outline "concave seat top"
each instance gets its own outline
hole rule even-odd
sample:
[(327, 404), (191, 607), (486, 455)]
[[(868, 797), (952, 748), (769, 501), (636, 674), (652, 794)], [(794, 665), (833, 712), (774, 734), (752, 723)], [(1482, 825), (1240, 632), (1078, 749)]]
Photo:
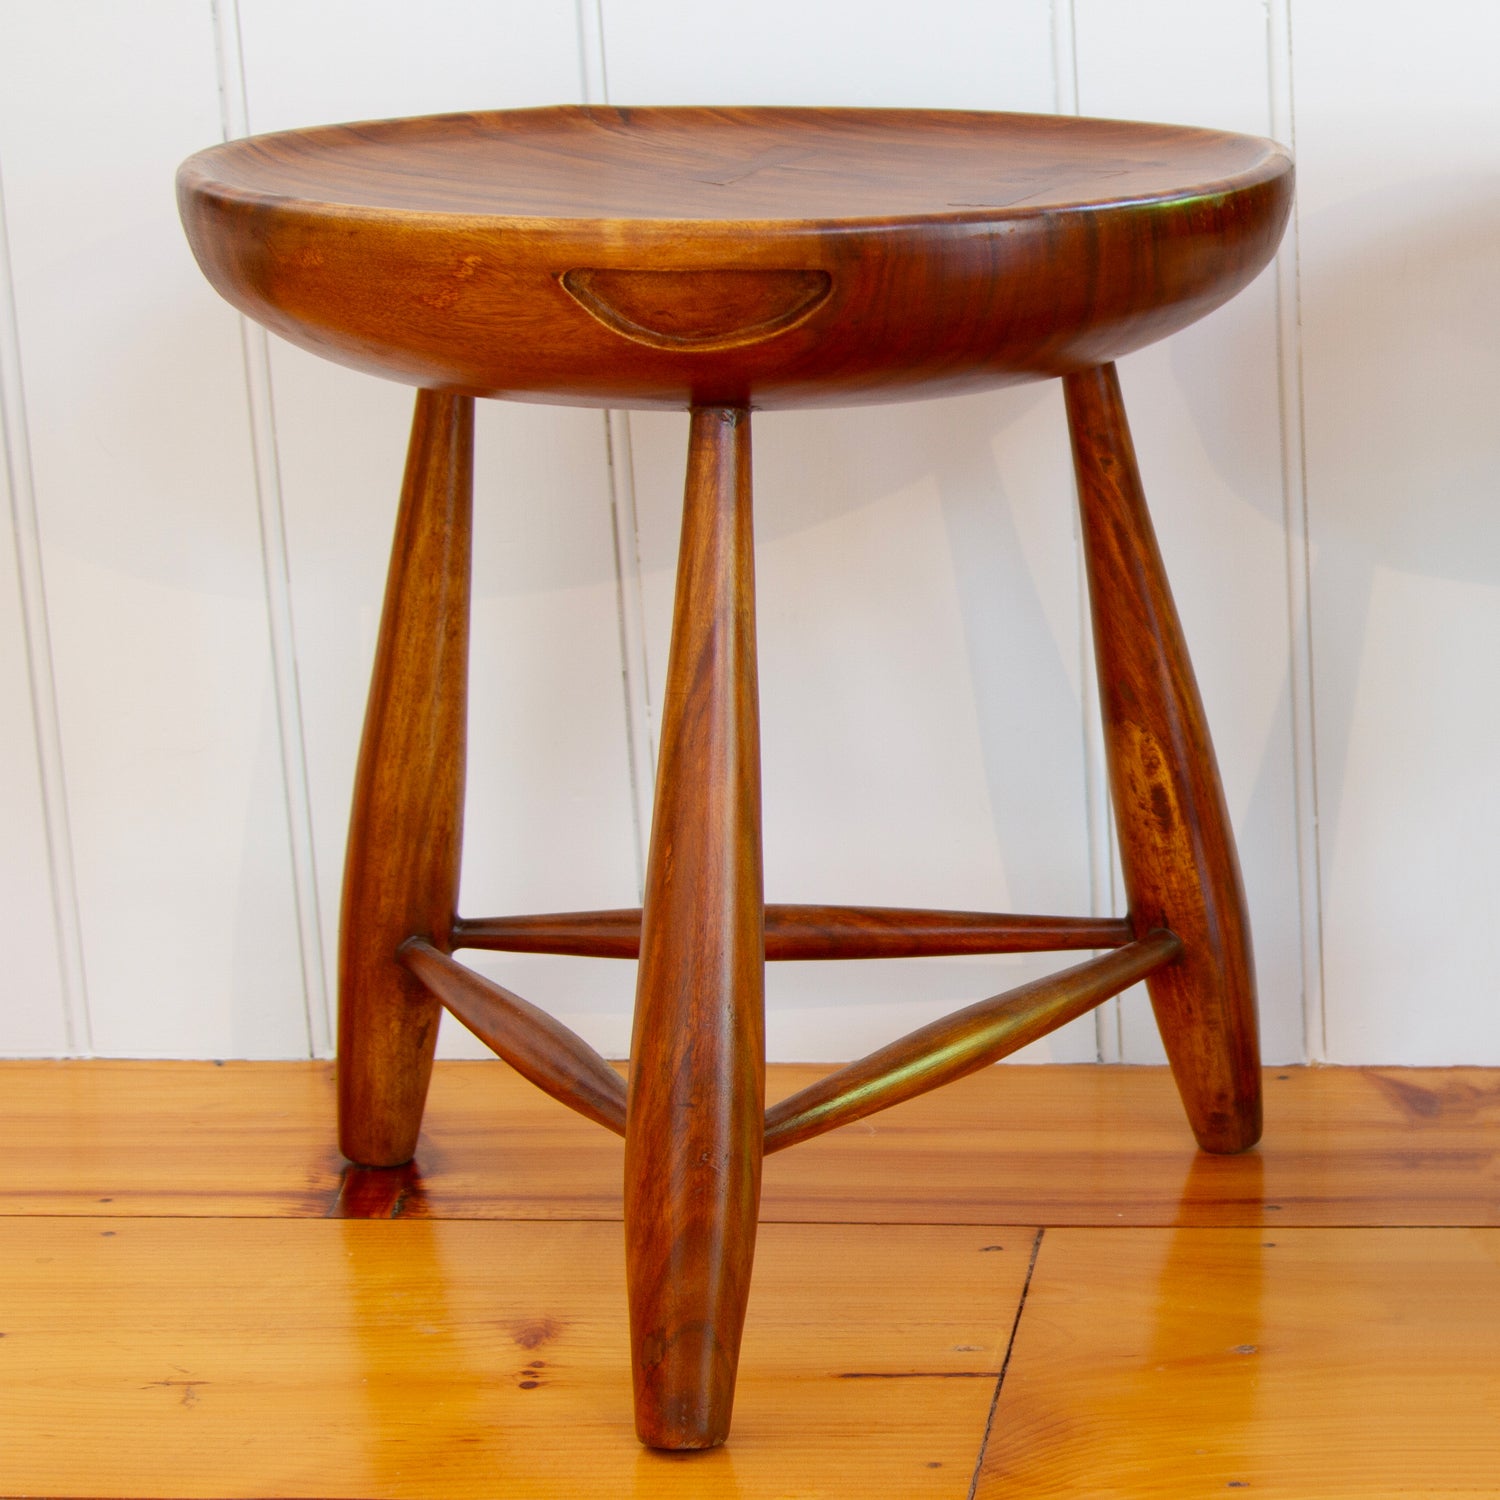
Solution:
[(922, 111), (562, 107), (332, 126), (234, 141), (193, 156), (179, 172), (179, 202), (193, 249), (210, 280), (232, 303), (291, 340), (342, 362), (416, 384), (515, 398), (594, 404), (839, 404), (963, 390), (1053, 375), (1109, 360), (1189, 323), (1245, 285), (1274, 253), (1290, 205), (1291, 163), (1278, 146), (1253, 138), (1175, 127), (1057, 117)]

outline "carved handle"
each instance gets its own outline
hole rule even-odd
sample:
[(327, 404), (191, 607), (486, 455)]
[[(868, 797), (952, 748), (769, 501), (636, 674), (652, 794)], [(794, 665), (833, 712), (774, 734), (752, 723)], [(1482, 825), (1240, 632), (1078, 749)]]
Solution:
[(833, 281), (828, 271), (767, 269), (696, 270), (578, 269), (566, 271), (560, 279), (564, 289), (595, 319), (623, 337), (657, 349), (713, 351), (768, 340), (801, 324), (829, 298)]

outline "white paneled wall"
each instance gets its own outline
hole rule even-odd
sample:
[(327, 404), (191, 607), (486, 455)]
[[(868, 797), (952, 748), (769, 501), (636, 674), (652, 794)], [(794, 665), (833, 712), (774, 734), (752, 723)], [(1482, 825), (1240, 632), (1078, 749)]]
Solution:
[[(767, 893), (769, 899), (1085, 912), (1089, 898), (1078, 666), (1079, 626), (1067, 440), (1058, 391), (1033, 388), (979, 399), (831, 412), (765, 414), (755, 419), (755, 477)], [(1042, 3), (865, 6), (853, 28), (846, 9), (776, 2), (759, 8), (751, 28), (740, 11), (707, 12), (682, 0), (612, 0), (604, 8), (608, 88), (613, 102), (774, 102), (1050, 110), (1056, 97), (1050, 8)], [(842, 1058), (856, 1055), (968, 1002), (1058, 966), (1056, 959), (998, 958), (849, 965), (773, 965), (767, 973), (768, 1045), (774, 1057)], [(630, 417), (650, 681), (664, 679), (686, 439), (685, 416)], [(1092, 1017), (1034, 1049), (1039, 1057), (1093, 1058), (1097, 1044)]]
[(221, 130), (213, 16), (200, 0), (122, 8), (65, 0), (44, 7), (6, 8), (0, 63), (0, 143), (18, 356), (18, 388), (5, 397), (24, 409), (46, 610), (49, 642), (32, 635), (32, 668), (49, 673), (60, 732), (60, 781), (66, 800), (91, 1045), (100, 1052), (179, 1055), (280, 1053), (307, 1048), (255, 495), (237, 318), (201, 286), (177, 225), (167, 166)]
[[(605, 426), (600, 413), (484, 403), (478, 419), (469, 807), (462, 907), (473, 914), (631, 905), (639, 900)], [(342, 853), (358, 738), (411, 406), (409, 389), (358, 377), (278, 341), (269, 346), (269, 371), (306, 760), (309, 818), (325, 996), (332, 992)], [(580, 99), (583, 80), (578, 20), (572, 6), (457, 0), (418, 9), (399, 0), (302, 6), (287, 0), (239, 0), (247, 129), (260, 130), (330, 120), (500, 105), (517, 107)], [(475, 967), (494, 972), (614, 1053), (627, 1050), (633, 972), (621, 965), (470, 955)], [(479, 1054), (479, 1045), (445, 1019), (444, 1051)], [(434, 26), (454, 45), (431, 49)]]
[[(0, 937), (6, 958), (0, 1053), (291, 1056), (327, 1051), (343, 831), (411, 397), (247, 330), (197, 275), (176, 223), (170, 176), (180, 157), (229, 133), (401, 113), (556, 102), (794, 102), (1022, 109), (1168, 119), (1296, 138), (1300, 204), (1284, 261), (1226, 309), (1121, 367), (1146, 482), (1214, 727), (1253, 914), (1267, 1055), (1277, 1060), (1500, 1062), (1493, 907), (1500, 831), (1500, 712), (1486, 667), (1500, 658), (1500, 429), (1490, 412), (1500, 391), (1500, 97), (1491, 75), (1500, 23), (1479, 0), (1365, 6), (1357, 21), (1330, 0), (830, 0), (717, 9), (682, 0), (324, 0), (147, 0), (132, 6), (49, 0), (0, 15), (0, 376), (9, 528), (0, 526)], [(1040, 387), (906, 407), (756, 417), (756, 472), (768, 895), (778, 898), (1084, 912), (1116, 903), (1059, 391)], [(469, 914), (634, 904), (649, 804), (654, 697), (663, 679), (686, 431), (683, 419), (485, 404), (479, 430), (469, 833), (462, 901)], [(844, 1058), (1046, 965), (1000, 959), (772, 968), (770, 1046), (778, 1058)], [(491, 956), (482, 965), (617, 1055), (628, 1043), (631, 965)], [(1149, 1060), (1161, 1055), (1142, 999), (1132, 996), (1034, 1048), (1035, 1057)]]
[[(50, 684), (47, 675), (34, 685), (31, 670), (31, 639), (45, 635), (45, 609), (35, 594), (40, 582), (25, 414), (19, 401), (18, 360), (13, 311), (8, 298), (0, 303), (0, 361), (6, 464), (0, 476), (12, 526), (0, 526), (0, 690), (6, 710), (0, 716), (0, 800), (6, 822), (5, 855), (0, 867), (0, 940), (11, 974), (4, 1008), (6, 1047), (21, 1055), (50, 1055), (87, 1045), (88, 1037), (77, 1030), (64, 977), (63, 946), (54, 916), (61, 904), (54, 900), (46, 811), (49, 799), (43, 769), (43, 751), (37, 727), (46, 726), (50, 748), (54, 749), (55, 713), (51, 700), (38, 704), (33, 692)], [(0, 275), (6, 274), (3, 207), (0, 203)], [(44, 638), (36, 640), (36, 657), (45, 664), (47, 656)]]
[(1463, 0), (1435, 0), (1413, 15), (1388, 0), (1363, 8), (1357, 29), (1334, 3), (1297, 6), (1293, 54), (1300, 157), (1303, 351), (1324, 901), (1327, 1049), (1336, 1058), (1500, 1062), (1500, 926), (1493, 917), (1500, 897), (1500, 792), (1495, 749), (1500, 739), (1500, 415), (1500, 94), (1493, 63), (1500, 45), (1500, 9)]

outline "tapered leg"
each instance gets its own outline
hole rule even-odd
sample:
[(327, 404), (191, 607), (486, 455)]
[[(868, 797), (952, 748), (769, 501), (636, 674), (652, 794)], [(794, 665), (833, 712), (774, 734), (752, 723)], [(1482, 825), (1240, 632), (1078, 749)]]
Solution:
[(1236, 1152), (1255, 1144), (1261, 1132), (1261, 1102), (1255, 989), (1248, 923), (1234, 842), (1203, 710), (1142, 491), (1115, 368), (1111, 364), (1066, 377), (1064, 384), (1077, 476), (1110, 780), (1131, 919), (1139, 936), (1157, 927), (1171, 928), (1183, 941), (1183, 956), (1150, 976), (1148, 988), (1174, 1076), (1199, 1144), (1212, 1152)]
[(431, 1070), (440, 1006), (396, 957), (397, 946), (415, 934), (448, 951), (459, 877), (464, 783), (470, 583), (473, 399), (420, 390), (417, 399), (357, 771), (345, 868), (340, 943), (338, 1083), (341, 1149), (354, 1163), (391, 1167), (408, 1161), (414, 1152)]
[(764, 1109), (763, 904), (748, 411), (716, 408), (694, 411), (642, 930), (626, 1132), (625, 1226), (638, 1435), (650, 1446), (678, 1449), (713, 1447), (727, 1437), (758, 1214)]

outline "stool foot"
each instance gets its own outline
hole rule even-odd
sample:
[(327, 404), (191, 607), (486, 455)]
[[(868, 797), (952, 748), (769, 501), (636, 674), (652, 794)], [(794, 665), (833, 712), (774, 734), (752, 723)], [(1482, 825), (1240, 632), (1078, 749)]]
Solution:
[(718, 408), (694, 410), (651, 842), (647, 871), (626, 1127), (625, 1224), (637, 1430), (644, 1444), (669, 1449), (713, 1448), (727, 1437), (758, 1216), (764, 1107), (763, 900), (748, 411)]
[(1234, 1153), (1255, 1144), (1261, 1132), (1261, 1097), (1253, 961), (1237, 857), (1206, 720), (1143, 495), (1115, 367), (1108, 364), (1064, 378), (1065, 395), (1074, 450), (1111, 788), (1131, 920), (1139, 936), (1156, 927), (1168, 927), (1182, 939), (1183, 955), (1151, 976), (1147, 986), (1176, 1082), (1197, 1139), (1205, 1150)]
[(338, 1076), (341, 1149), (350, 1160), (365, 1166), (399, 1166), (414, 1154), (429, 1080), (440, 1006), (395, 957), (400, 943), (417, 934), (445, 952), (449, 946), (459, 875), (464, 783), (470, 578), (473, 400), (424, 390), (418, 393), (356, 777), (345, 869), (340, 940)]

